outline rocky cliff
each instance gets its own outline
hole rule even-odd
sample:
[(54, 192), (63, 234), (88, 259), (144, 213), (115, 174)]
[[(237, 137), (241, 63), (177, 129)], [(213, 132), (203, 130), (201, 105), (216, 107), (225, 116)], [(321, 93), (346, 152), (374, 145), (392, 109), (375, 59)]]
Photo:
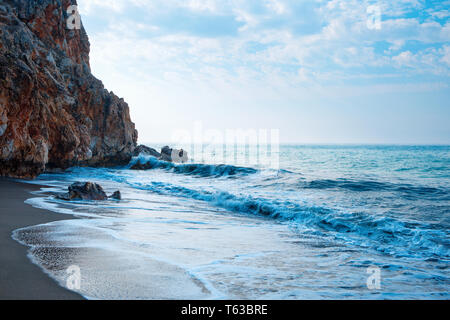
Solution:
[(84, 28), (71, 30), (67, 26), (67, 8), (71, 5), (76, 5), (76, 0), (0, 0), (0, 175), (24, 178), (32, 178), (48, 169), (69, 167), (75, 165), (109, 166), (122, 164), (129, 161), (131, 153), (136, 146), (137, 132), (129, 114), (129, 107), (124, 101), (105, 89), (101, 81), (95, 78), (91, 73), (89, 61), (89, 51), (90, 45)]

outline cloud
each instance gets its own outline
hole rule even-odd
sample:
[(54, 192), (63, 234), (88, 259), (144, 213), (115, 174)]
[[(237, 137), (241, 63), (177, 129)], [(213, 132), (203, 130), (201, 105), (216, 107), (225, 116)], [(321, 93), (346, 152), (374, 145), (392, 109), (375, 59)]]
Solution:
[(445, 45), (442, 50), (443, 51), (443, 55), (441, 59), (441, 61), (445, 63), (449, 66), (450, 66), (450, 47), (449, 45)]
[(404, 66), (408, 66), (410, 67), (414, 65), (415, 63), (415, 58), (413, 54), (409, 51), (405, 51), (403, 52), (402, 52), (398, 55), (393, 57), (392, 60), (397, 63), (400, 67)]
[[(132, 108), (132, 115), (139, 131), (140, 142), (168, 140), (172, 130), (190, 128), (190, 124), (199, 119), (210, 128), (280, 128), (283, 142), (330, 142), (330, 138), (337, 142), (392, 142), (417, 141), (448, 142), (450, 54), (450, 23), (448, 13), (450, 1), (333, 0), (78, 0), (83, 21), (91, 42), (91, 66), (94, 74), (100, 78), (108, 89), (125, 98)], [(375, 141), (363, 134), (367, 127), (387, 138)], [(424, 124), (434, 111), (442, 124)], [(368, 22), (379, 18), (381, 28), (370, 28)], [(380, 9), (368, 12), (367, 7), (373, 5)], [(351, 121), (361, 123), (357, 131)], [(391, 121), (393, 128), (386, 124), (386, 119)], [(349, 134), (339, 131), (344, 126)], [(442, 132), (439, 136), (429, 132)], [(380, 17), (370, 15), (379, 12)]]
[[(209, 84), (214, 81), (244, 83), (252, 82), (255, 86), (277, 81), (278, 85), (292, 86), (319, 85), (325, 86), (344, 81), (352, 84), (360, 78), (367, 82), (379, 83), (386, 80), (385, 74), (404, 82), (406, 74), (414, 83), (416, 75), (426, 73), (441, 77), (449, 77), (448, 44), (450, 40), (450, 27), (445, 10), (439, 7), (427, 7), (424, 1), (386, 1), (327, 0), (307, 1), (268, 0), (204, 0), (156, 0), (152, 1), (136, 0), (78, 0), (85, 15), (85, 24), (89, 29), (92, 45), (92, 58), (96, 65), (107, 65), (125, 72), (136, 69), (138, 74), (157, 80), (169, 78), (181, 82), (204, 81)], [(380, 30), (368, 28), (367, 22), (369, 18), (366, 8), (375, 3), (382, 13)], [(101, 12), (107, 12), (107, 17), (99, 28), (98, 17)]]
[(131, 3), (133, 5), (138, 4), (138, 0), (133, 0), (129, 1), (125, 0), (78, 0), (79, 6), (79, 10), (80, 14), (87, 15), (100, 12), (107, 13), (107, 11), (123, 12), (124, 8)]

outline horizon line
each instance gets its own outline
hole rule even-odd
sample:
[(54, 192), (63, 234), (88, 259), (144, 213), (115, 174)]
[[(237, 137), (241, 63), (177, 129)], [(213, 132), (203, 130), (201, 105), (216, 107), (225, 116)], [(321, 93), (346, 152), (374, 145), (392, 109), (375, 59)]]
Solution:
[[(332, 142), (280, 142), (279, 145), (295, 145), (299, 146), (303, 145), (308, 146), (450, 146), (450, 142), (448, 143), (386, 143), (379, 142), (374, 143), (362, 142), (338, 142), (340, 143)], [(138, 142), (137, 145), (143, 144), (145, 145), (150, 144), (167, 145), (176, 144), (176, 142), (172, 142), (166, 141), (163, 142), (159, 141), (146, 141), (144, 142)], [(186, 145), (199, 145), (202, 143), (191, 143)], [(237, 145), (256, 145), (255, 144), (248, 144), (234, 144)], [(223, 145), (227, 145), (225, 142)], [(218, 143), (214, 145), (219, 145)], [(270, 143), (267, 144), (270, 145)]]

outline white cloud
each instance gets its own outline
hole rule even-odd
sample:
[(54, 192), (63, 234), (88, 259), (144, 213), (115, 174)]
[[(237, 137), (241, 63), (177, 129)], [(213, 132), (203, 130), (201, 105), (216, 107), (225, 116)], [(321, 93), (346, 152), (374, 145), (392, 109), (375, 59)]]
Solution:
[(449, 66), (450, 66), (450, 47), (449, 45), (445, 45), (443, 48), (443, 57), (442, 55), (441, 61), (445, 63)]
[[(122, 17), (118, 13), (106, 32), (91, 34), (93, 65), (101, 64), (124, 70), (133, 70), (143, 77), (157, 81), (164, 79), (181, 82), (203, 81), (207, 83), (211, 81), (260, 84), (273, 83), (294, 87), (298, 85), (329, 85), (335, 81), (363, 79), (383, 79), (387, 73), (390, 78), (425, 73), (440, 75), (449, 75), (447, 50), (431, 49), (427, 46), (449, 41), (450, 23), (443, 25), (429, 19), (421, 23), (417, 18), (398, 17), (394, 15), (423, 6), (422, 1), (377, 1), (386, 17), (380, 31), (367, 28), (367, 5), (373, 3), (348, 0), (316, 1), (317, 7), (312, 12), (317, 15), (313, 20), (321, 21), (322, 27), (310, 34), (298, 34), (292, 26), (296, 19), (302, 19), (302, 11), (293, 11), (295, 1), (270, 0), (254, 3), (256, 10), (251, 2), (241, 0), (225, 1), (176, 0), (154, 1), (135, 0), (131, 1), (119, 0), (102, 1), (98, 0), (79, 0), (88, 8), (93, 9), (112, 5), (115, 11), (125, 10), (125, 3), (148, 10), (152, 7), (156, 11), (159, 4), (168, 10), (172, 8), (181, 8), (201, 14), (230, 14), (243, 24), (236, 34), (220, 37), (205, 37), (194, 32), (169, 32), (166, 25), (159, 25), (152, 19), (133, 21), (131, 17)], [(409, 48), (408, 41), (415, 41), (424, 44), (413, 50)], [(378, 49), (379, 42), (387, 42), (388, 48)], [(380, 72), (372, 73), (373, 68), (379, 68)]]
[(125, 0), (78, 0), (79, 12), (83, 15), (87, 15), (95, 13), (97, 14), (102, 11), (105, 13), (110, 10), (116, 12), (122, 12), (127, 5), (132, 5), (139, 4), (139, 0), (133, 0), (129, 1)]
[[(182, 128), (196, 120), (210, 121), (212, 126), (220, 128), (224, 122), (239, 126), (291, 127), (296, 139), (299, 134), (299, 121), (312, 130), (305, 130), (304, 134), (311, 134), (317, 122), (338, 106), (355, 106), (353, 110), (359, 111), (361, 103), (379, 110), (385, 103), (378, 101), (389, 94), (400, 102), (398, 96), (411, 97), (419, 93), (448, 91), (450, 63), (450, 25), (447, 21), (442, 7), (427, 12), (423, 1), (359, 0), (320, 0), (314, 1), (280, 0), (78, 0), (91, 43), (91, 64), (94, 74), (100, 78), (108, 89), (125, 98), (132, 108), (133, 119), (139, 130), (141, 143), (148, 139), (167, 139), (172, 128)], [(380, 6), (383, 19), (380, 30), (367, 28), (367, 6), (374, 3)], [(231, 29), (215, 36), (203, 31), (222, 27), (221, 23), (232, 25)], [(324, 126), (322, 134), (326, 140), (327, 132)], [(314, 108), (327, 111), (314, 113)], [(328, 108), (320, 109), (325, 105), (332, 105)], [(339, 121), (330, 116), (330, 121)]]
[(204, 11), (217, 12), (219, 7), (216, 1), (212, 0), (183, 0), (185, 1), (180, 1), (179, 4), (180, 6), (184, 6), (194, 11)]
[(436, 11), (430, 10), (429, 12), (432, 16), (437, 18), (439, 19), (443, 19), (449, 17), (450, 17), (450, 11), (448, 10), (444, 10)]
[(266, 0), (265, 3), (268, 8), (277, 14), (281, 15), (282, 14), (286, 13), (287, 9), (284, 3), (280, 1), (276, 0)]
[(402, 52), (398, 55), (393, 57), (392, 60), (396, 62), (399, 66), (406, 66), (410, 67), (414, 65), (415, 63), (415, 58), (413, 54), (409, 51), (406, 51)]

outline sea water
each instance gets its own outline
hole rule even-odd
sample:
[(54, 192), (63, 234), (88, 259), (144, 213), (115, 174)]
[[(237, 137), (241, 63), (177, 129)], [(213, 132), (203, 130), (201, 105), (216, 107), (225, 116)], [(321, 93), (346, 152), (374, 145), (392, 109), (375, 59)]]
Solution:
[[(30, 247), (29, 258), (63, 286), (67, 286), (71, 276), (69, 266), (76, 266), (80, 282), (72, 289), (91, 299), (420, 299), (448, 299), (450, 290), (449, 264), (450, 258), (450, 146), (303, 146), (285, 145), (279, 147), (279, 169), (267, 169), (257, 166), (221, 165), (208, 158), (183, 164), (169, 164), (147, 156), (138, 156), (127, 166), (113, 169), (95, 168), (72, 168), (63, 173), (42, 175), (33, 182), (47, 186), (26, 202), (31, 205), (74, 216), (74, 218), (16, 230), (12, 237)], [(122, 192), (122, 200), (66, 202), (55, 198), (55, 193), (67, 191), (67, 186), (76, 181), (93, 181), (101, 184), (108, 193), (118, 190)], [(128, 169), (137, 160), (150, 163), (150, 169), (138, 171)], [(243, 148), (241, 156), (251, 151)]]

